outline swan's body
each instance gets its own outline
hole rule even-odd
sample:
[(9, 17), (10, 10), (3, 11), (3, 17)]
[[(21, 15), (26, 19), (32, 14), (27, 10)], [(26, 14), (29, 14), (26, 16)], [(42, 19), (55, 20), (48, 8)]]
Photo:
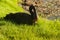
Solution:
[[(35, 23), (35, 22), (37, 19), (35, 7), (34, 7), (32, 4), (29, 8), (30, 15), (26, 13), (24, 13), (18, 12), (13, 14), (13, 13), (8, 14), (6, 17), (4, 17), (5, 20), (9, 20), (19, 24), (31, 24)], [(32, 12), (32, 10), (33, 10), (33, 11)]]

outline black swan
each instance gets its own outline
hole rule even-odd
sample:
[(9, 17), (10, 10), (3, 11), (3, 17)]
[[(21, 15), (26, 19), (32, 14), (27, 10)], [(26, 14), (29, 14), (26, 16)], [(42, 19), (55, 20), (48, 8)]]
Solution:
[(26, 13), (23, 13), (19, 12), (12, 14), (14, 13), (7, 14), (6, 17), (3, 18), (8, 21), (8, 20), (14, 22), (12, 23), (23, 24), (30, 24), (28, 25), (35, 23), (37, 21), (37, 17), (35, 7), (32, 5), (30, 5), (29, 9), (30, 15)]

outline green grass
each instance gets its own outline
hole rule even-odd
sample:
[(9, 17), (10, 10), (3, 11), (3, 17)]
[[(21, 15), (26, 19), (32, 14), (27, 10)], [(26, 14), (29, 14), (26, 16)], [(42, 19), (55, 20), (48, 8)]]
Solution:
[[(40, 17), (40, 19), (39, 17), (37, 23), (34, 27), (34, 25), (25, 25), (21, 24), (21, 25), (14, 24), (11, 22), (3, 20), (0, 19), (0, 40), (60, 40), (60, 21), (57, 20), (53, 21), (45, 19)], [(18, 11), (23, 12), (25, 11), (21, 8), (21, 5), (20, 8), (17, 4), (17, 0), (0, 0), (0, 17), (2, 17), (7, 16), (5, 15), (11, 12), (20, 12)]]
[(21, 6), (18, 6), (17, 1), (18, 0), (12, 0), (14, 1), (10, 0), (0, 0), (0, 17), (3, 17), (7, 14), (11, 12), (20, 12), (18, 11), (23, 12), (23, 8), (22, 10)]

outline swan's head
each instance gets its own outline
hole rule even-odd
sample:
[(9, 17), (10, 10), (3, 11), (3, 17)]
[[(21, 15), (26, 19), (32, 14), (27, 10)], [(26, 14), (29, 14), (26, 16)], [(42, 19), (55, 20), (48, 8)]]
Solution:
[(33, 18), (33, 21), (37, 21), (37, 16), (35, 7), (32, 5), (31, 6), (30, 4), (29, 11), (31, 15), (32, 20)]

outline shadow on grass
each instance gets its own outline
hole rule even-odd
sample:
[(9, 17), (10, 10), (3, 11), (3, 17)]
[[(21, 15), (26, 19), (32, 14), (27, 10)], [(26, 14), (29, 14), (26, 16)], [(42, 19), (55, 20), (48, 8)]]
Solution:
[(0, 26), (6, 25), (5, 24), (5, 23), (3, 19), (1, 17), (0, 20)]

